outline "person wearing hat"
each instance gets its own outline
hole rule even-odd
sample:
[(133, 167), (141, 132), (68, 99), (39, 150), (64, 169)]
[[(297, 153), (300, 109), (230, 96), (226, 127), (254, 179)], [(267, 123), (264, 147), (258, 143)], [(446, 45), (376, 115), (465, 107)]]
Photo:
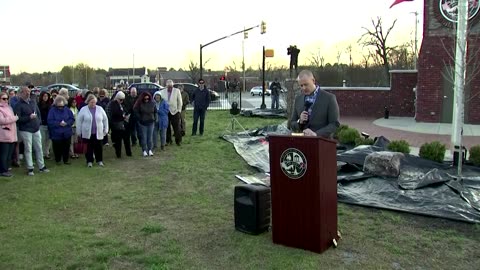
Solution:
[(199, 79), (198, 84), (198, 88), (194, 90), (192, 97), (192, 104), (194, 108), (194, 114), (193, 112), (194, 118), (192, 128), (192, 136), (195, 136), (197, 133), (197, 129), (198, 121), (200, 118), (200, 123), (199, 132), (202, 136), (204, 132), (204, 124), (205, 120), (206, 112), (210, 103), (210, 94), (208, 90), (205, 86), (205, 82), (203, 79)]

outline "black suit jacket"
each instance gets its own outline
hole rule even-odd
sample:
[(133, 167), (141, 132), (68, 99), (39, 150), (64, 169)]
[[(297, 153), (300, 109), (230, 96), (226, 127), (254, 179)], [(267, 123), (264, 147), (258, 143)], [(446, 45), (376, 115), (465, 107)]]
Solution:
[[(303, 129), (309, 128), (319, 136), (327, 138), (331, 138), (340, 124), (339, 121), (339, 108), (335, 95), (320, 89), (312, 106), (311, 114), (308, 122)], [(298, 122), (300, 115), (305, 109), (305, 94), (300, 94), (295, 98), (295, 102), (291, 119), (291, 130), (300, 130), (300, 126)]]

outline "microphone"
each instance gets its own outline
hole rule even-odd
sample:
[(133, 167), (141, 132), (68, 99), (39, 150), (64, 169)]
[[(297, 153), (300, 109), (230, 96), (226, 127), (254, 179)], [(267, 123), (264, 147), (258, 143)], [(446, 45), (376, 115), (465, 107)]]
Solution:
[[(309, 101), (305, 101), (304, 104), (304, 111), (308, 112), (313, 103)], [(304, 122), (299, 124), (299, 128), (302, 130), (306, 129), (306, 127), (309, 121), (309, 119), (308, 119)]]
[(308, 111), (312, 105), (313, 103), (309, 101), (305, 101), (304, 104), (304, 111), (307, 111), (308, 113)]

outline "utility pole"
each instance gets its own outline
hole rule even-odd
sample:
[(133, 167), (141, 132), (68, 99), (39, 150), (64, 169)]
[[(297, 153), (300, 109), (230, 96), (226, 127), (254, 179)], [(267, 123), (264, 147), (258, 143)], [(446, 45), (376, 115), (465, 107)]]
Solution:
[(266, 91), (265, 82), (265, 46), (263, 46), (262, 53), (262, 103), (260, 107), (260, 109), (266, 109), (265, 98)]
[(415, 29), (414, 34), (415, 32), (414, 41), (414, 69), (417, 69), (418, 53), (418, 12), (416, 11), (414, 12), (410, 12), (415, 15)]
[(451, 142), (454, 148), (454, 156), (458, 154), (457, 180), (461, 180), (462, 170), (463, 154), (462, 139), (464, 119), (464, 92), (466, 72), (467, 41), (468, 7), (468, 0), (459, 0), (457, 5), (458, 9), (457, 30), (456, 42), (455, 63), (454, 99), (454, 103), (452, 125), (452, 133)]

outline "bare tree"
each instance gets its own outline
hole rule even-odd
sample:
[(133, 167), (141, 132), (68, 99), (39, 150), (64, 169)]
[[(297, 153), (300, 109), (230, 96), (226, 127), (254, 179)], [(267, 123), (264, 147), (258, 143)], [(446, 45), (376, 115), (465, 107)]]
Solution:
[(362, 57), (362, 64), (363, 68), (368, 69), (370, 60), (371, 59), (371, 55), (370, 52), (367, 54), (363, 54)]
[(388, 83), (390, 80), (390, 67), (388, 59), (390, 51), (396, 47), (387, 47), (387, 40), (389, 35), (393, 29), (395, 25), (397, 20), (394, 20), (392, 24), (385, 33), (383, 29), (382, 20), (380, 17), (377, 17), (376, 21), (372, 19), (373, 31), (365, 27), (361, 27), (366, 31), (358, 41), (365, 47), (371, 46), (375, 47), (375, 52), (381, 60), (382, 64), (384, 68), (386, 78)]
[(310, 65), (316, 67), (320, 67), (320, 68), (324, 66), (325, 60), (325, 59), (321, 54), (320, 50), (319, 49), (317, 53), (311, 53), (310, 61)]
[(195, 82), (199, 79), (200, 74), (200, 70), (198, 64), (193, 62), (191, 59), (190, 62), (187, 71), (188, 69), (187, 73), (190, 78), (193, 81), (191, 82)]
[[(480, 96), (480, 91), (474, 92), (475, 87), (471, 87), (473, 81), (476, 77), (480, 75), (480, 47), (475, 47), (473, 48), (470, 47), (466, 48), (460, 48), (462, 54), (464, 54), (466, 50), (468, 50), (467, 57), (465, 65), (466, 69), (465, 85), (465, 89), (470, 89), (470, 92), (466, 92), (464, 103), (468, 103), (473, 99)], [(443, 60), (445, 67), (450, 67), (455, 61), (455, 46), (447, 46), (444, 40), (442, 40), (442, 45), (448, 56), (448, 58)], [(442, 74), (446, 80), (450, 82), (453, 87), (455, 80), (455, 71), (454, 67), (450, 68), (445, 68)], [(468, 41), (472, 44), (478, 43), (478, 38), (474, 41)]]

